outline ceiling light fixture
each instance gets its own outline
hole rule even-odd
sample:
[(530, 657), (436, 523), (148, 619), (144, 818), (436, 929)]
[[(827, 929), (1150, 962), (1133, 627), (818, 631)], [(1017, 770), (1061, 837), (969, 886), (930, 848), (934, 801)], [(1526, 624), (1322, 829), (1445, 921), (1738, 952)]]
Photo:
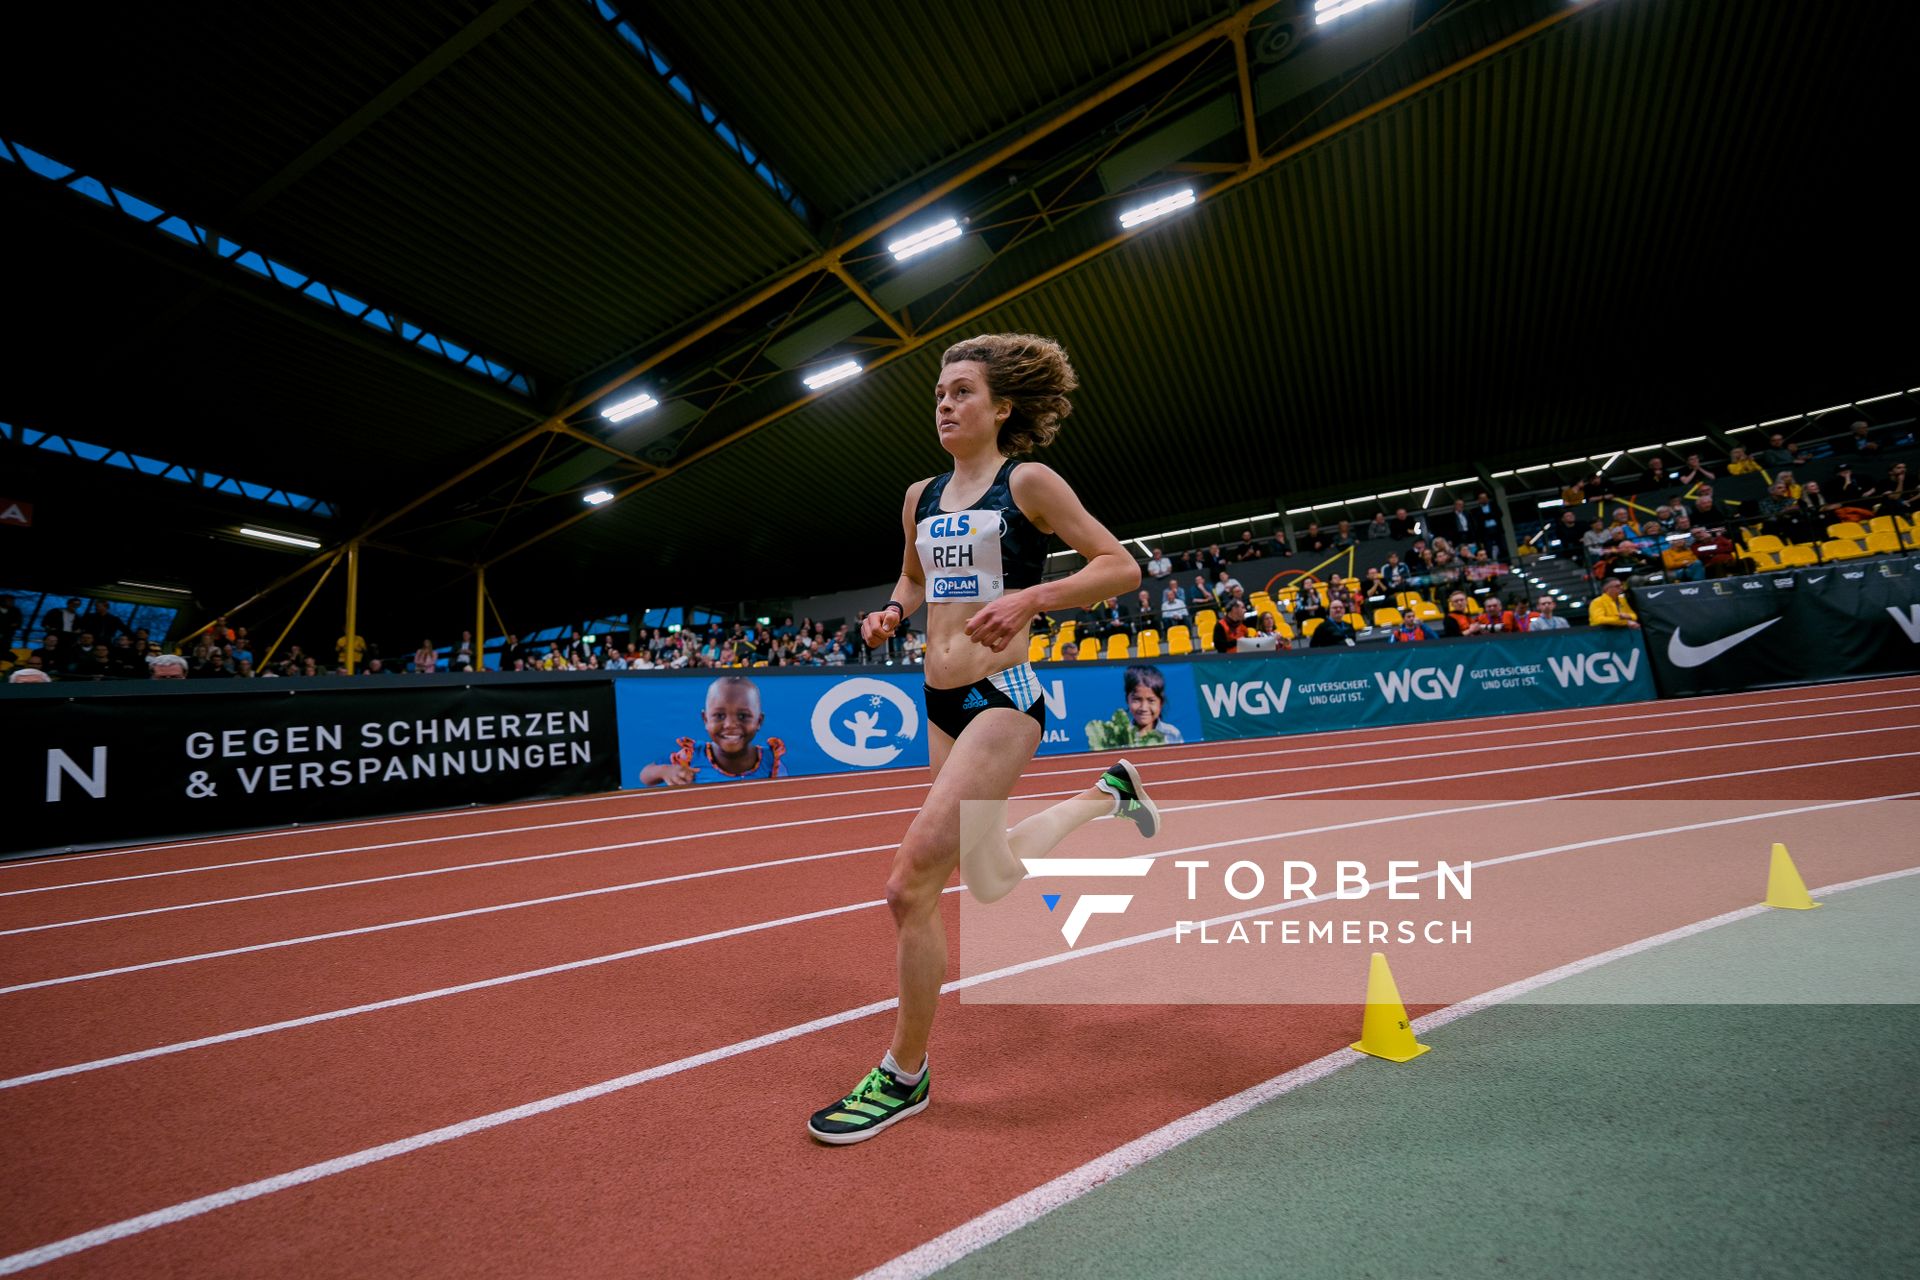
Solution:
[(849, 360), (842, 363), (823, 370), (804, 379), (805, 385), (811, 389), (818, 390), (862, 373), (862, 366), (856, 361)]
[(319, 549), (323, 543), (313, 539), (249, 527), (242, 527), (239, 531), (242, 535), (280, 544), (310, 549)]
[(959, 238), (963, 233), (956, 219), (950, 218), (900, 239), (888, 243), (887, 248), (897, 261), (903, 261), (942, 244)]
[(581, 501), (592, 506), (598, 506), (613, 501), (615, 496), (611, 491), (604, 489), (600, 489), (584, 494)]
[(1186, 188), (1174, 194), (1124, 212), (1120, 216), (1120, 226), (1129, 229), (1195, 204), (1197, 199), (1192, 188)]
[(619, 423), (656, 407), (659, 402), (650, 394), (642, 393), (633, 397), (609, 406), (601, 411), (601, 416), (614, 423)]

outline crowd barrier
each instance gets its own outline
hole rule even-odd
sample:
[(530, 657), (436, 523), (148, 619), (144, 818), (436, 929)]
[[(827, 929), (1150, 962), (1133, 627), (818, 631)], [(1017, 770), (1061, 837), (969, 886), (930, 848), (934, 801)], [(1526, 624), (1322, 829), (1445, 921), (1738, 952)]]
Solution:
[[(745, 777), (812, 775), (926, 765), (928, 753), (920, 670), (863, 667), (550, 675), (392, 677), (382, 683), (312, 681), (118, 686), (20, 686), (0, 702), (0, 853), (34, 853), (656, 785), (670, 776), (704, 785)], [(1040, 754), (1148, 749), (1166, 745), (1640, 701), (1655, 695), (1637, 633), (1589, 630), (1235, 657), (1166, 658), (1147, 663), (1060, 663), (1034, 669), (1050, 715)]]
[(1631, 595), (1643, 626), (1657, 684), (1663, 696), (1717, 693), (1839, 679), (1920, 673), (1920, 557), (1900, 556), (1836, 563), (1734, 578), (1636, 588)]

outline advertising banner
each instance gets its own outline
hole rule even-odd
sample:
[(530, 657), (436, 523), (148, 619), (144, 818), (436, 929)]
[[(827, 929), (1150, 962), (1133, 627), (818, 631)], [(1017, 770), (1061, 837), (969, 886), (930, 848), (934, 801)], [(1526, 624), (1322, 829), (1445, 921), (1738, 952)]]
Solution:
[[(615, 680), (623, 787), (694, 785), (759, 778), (922, 766), (929, 762), (920, 669), (838, 669), (768, 672), (763, 669), (723, 673), (710, 678), (633, 675)], [(1049, 713), (1040, 755), (1200, 741), (1202, 723), (1190, 664), (1102, 663), (1047, 665), (1034, 671)]]
[(1586, 629), (1394, 646), (1320, 650), (1263, 657), (1220, 658), (1194, 665), (1207, 741), (1637, 702), (1656, 696), (1638, 632)]
[(1920, 557), (1883, 557), (1744, 577), (1637, 588), (1633, 592), (1657, 682), (1663, 695), (1733, 692), (1753, 688), (1855, 677), (1920, 673)]
[(0, 851), (49, 850), (605, 790), (614, 787), (617, 755), (611, 690), (604, 681), (505, 682), (483, 685), (398, 683), (372, 688), (351, 684), (230, 693), (181, 690), (165, 695), (9, 698), (3, 710), (7, 731), (0, 752)]

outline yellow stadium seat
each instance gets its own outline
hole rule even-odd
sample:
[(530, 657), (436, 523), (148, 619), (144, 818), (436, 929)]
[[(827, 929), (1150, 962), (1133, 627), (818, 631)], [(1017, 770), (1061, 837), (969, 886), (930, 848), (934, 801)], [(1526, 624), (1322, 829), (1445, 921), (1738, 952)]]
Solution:
[(1865, 550), (1867, 554), (1896, 554), (1902, 549), (1898, 535), (1890, 530), (1871, 530), (1867, 535), (1865, 542)]
[(1869, 534), (1876, 532), (1892, 532), (1897, 535), (1899, 527), (1894, 516), (1875, 516), (1868, 522), (1867, 527)]
[(1294, 639), (1296, 634), (1292, 627), (1283, 621), (1276, 620), (1276, 633), (1284, 639), (1290, 642)]
[(1361, 590), (1361, 581), (1357, 578), (1350, 577), (1343, 581), (1349, 595), (1358, 596)]
[(1050, 639), (1045, 635), (1035, 635), (1030, 638), (1028, 662), (1042, 661), (1048, 654), (1050, 647)]
[(1863, 557), (1867, 554), (1858, 543), (1848, 539), (1830, 539), (1821, 545), (1820, 551), (1823, 559), (1830, 561), (1846, 560)]
[(1272, 606), (1273, 602), (1271, 595), (1264, 590), (1251, 593), (1249, 597), (1250, 604), (1256, 611), (1260, 610), (1262, 605)]
[(1781, 568), (1780, 553), (1775, 551), (1756, 551), (1749, 549), (1749, 555), (1757, 571), (1769, 571)]
[(1313, 617), (1306, 620), (1302, 625), (1301, 635), (1309, 640), (1325, 619), (1319, 617)]
[(1189, 629), (1183, 625), (1177, 625), (1168, 629), (1168, 654), (1177, 656), (1191, 653), (1193, 648)]
[(1058, 639), (1062, 641), (1070, 641), (1076, 639), (1076, 623), (1072, 621), (1067, 621), (1060, 626)]
[(1330, 602), (1328, 587), (1324, 584), (1318, 584), (1316, 587), (1316, 592), (1324, 609)]
[(1920, 528), (1910, 527), (1902, 534), (1902, 539), (1905, 549), (1920, 549)]
[(1866, 538), (1867, 530), (1856, 522), (1847, 521), (1828, 525), (1827, 534), (1829, 540), (1851, 539), (1857, 540)]
[(1442, 612), (1437, 606), (1430, 602), (1422, 599), (1414, 602), (1413, 608), (1414, 616), (1419, 620), (1423, 622), (1440, 620), (1443, 616)]
[(1771, 535), (1755, 535), (1749, 537), (1746, 544), (1746, 548), (1749, 553), (1777, 553), (1782, 550), (1785, 545), (1778, 537)]
[(1078, 660), (1085, 661), (1097, 660), (1104, 654), (1100, 644), (1097, 640), (1089, 640), (1080, 644), (1078, 651)]
[(1373, 614), (1374, 625), (1378, 627), (1387, 627), (1398, 626), (1403, 620), (1403, 614), (1398, 608), (1383, 607), (1375, 610)]
[(1194, 624), (1197, 647), (1200, 651), (1209, 652), (1213, 651), (1213, 629), (1218, 619), (1217, 613), (1210, 609), (1202, 609), (1195, 615)]
[(1130, 656), (1131, 644), (1129, 636), (1122, 634), (1116, 634), (1108, 637), (1106, 649), (1106, 658), (1118, 660), (1126, 659)]
[(1779, 554), (1779, 562), (1782, 567), (1800, 567), (1817, 566), (1820, 562), (1819, 555), (1815, 547), (1809, 544), (1791, 544), (1782, 548)]
[(1469, 615), (1478, 615), (1484, 612), (1477, 598), (1469, 593), (1466, 599), (1467, 608), (1466, 611)]
[(1144, 658), (1160, 657), (1162, 647), (1160, 633), (1156, 630), (1148, 629), (1141, 632), (1137, 638), (1139, 643), (1139, 657)]

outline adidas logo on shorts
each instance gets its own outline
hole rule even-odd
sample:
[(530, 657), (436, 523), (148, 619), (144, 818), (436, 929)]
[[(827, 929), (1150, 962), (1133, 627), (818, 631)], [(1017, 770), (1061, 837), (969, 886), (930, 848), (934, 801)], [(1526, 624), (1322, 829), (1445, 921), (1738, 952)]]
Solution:
[(989, 705), (988, 700), (983, 695), (978, 688), (972, 688), (968, 693), (961, 705), (963, 710), (975, 710), (984, 708)]

